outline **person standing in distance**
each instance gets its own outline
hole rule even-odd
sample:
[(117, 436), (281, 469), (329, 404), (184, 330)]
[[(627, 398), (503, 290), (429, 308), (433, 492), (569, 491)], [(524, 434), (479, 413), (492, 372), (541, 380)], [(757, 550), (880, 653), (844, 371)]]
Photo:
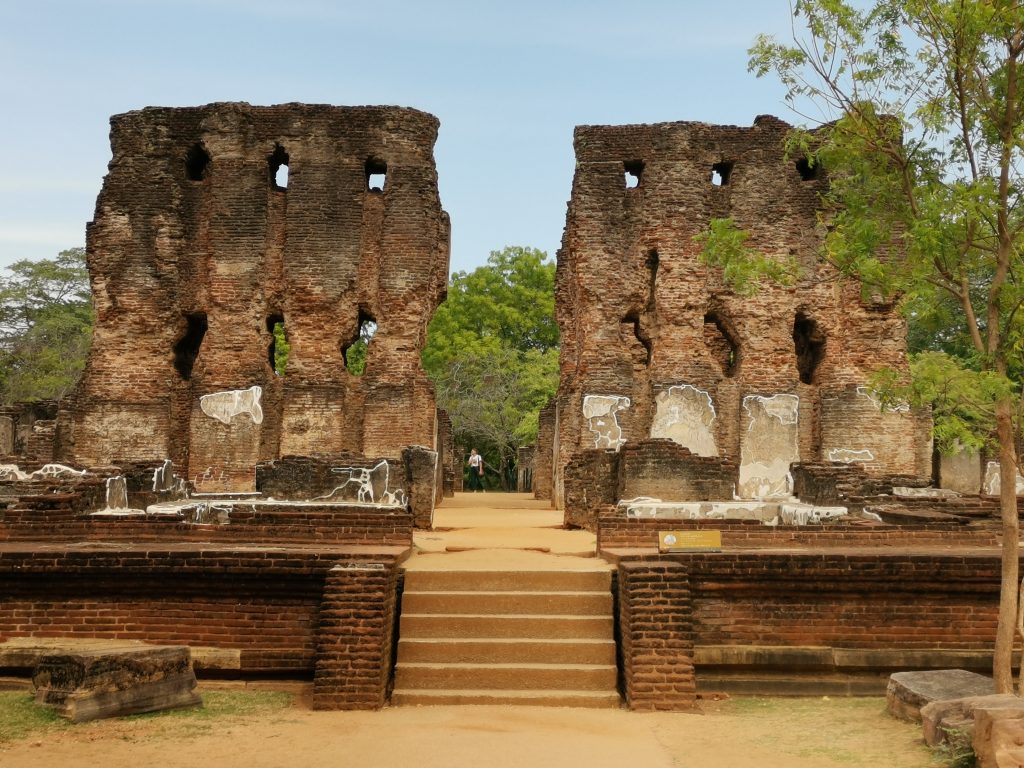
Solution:
[(469, 470), (469, 491), (483, 491), (482, 477), (484, 469), (482, 456), (473, 447), (468, 460)]

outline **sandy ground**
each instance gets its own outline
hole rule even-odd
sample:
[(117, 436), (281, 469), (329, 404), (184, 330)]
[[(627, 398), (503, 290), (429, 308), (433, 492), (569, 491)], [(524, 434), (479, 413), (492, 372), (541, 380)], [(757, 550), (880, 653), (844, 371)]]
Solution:
[(6, 768), (52, 766), (64, 768), (134, 768), (138, 766), (244, 768), (383, 766), (390, 768), (503, 768), (507, 767), (676, 768), (923, 768), (934, 765), (931, 754), (920, 742), (919, 728), (888, 718), (882, 699), (782, 700), (707, 702), (704, 714), (655, 713), (557, 708), (476, 706), (391, 708), (378, 712), (314, 712), (296, 707), (261, 715), (220, 718), (199, 723), (166, 716), (85, 724), (0, 747), (0, 764)]
[[(0, 768), (55, 766), (63, 768), (159, 766), (163, 768), (209, 766), (220, 768), (336, 767), (499, 768), (506, 766), (612, 768), (638, 767), (756, 768), (921, 768), (934, 765), (931, 754), (920, 742), (920, 729), (887, 717), (882, 699), (823, 699), (709, 701), (701, 714), (637, 713), (620, 710), (487, 706), (388, 708), (379, 712), (314, 712), (300, 705), (266, 714), (200, 719), (168, 715), (97, 722), (49, 732), (0, 746)], [(435, 531), (417, 532), (409, 568), (457, 568), (587, 569), (608, 567), (595, 554), (595, 540), (589, 532), (559, 530), (562, 516), (523, 494), (461, 494), (435, 512)]]

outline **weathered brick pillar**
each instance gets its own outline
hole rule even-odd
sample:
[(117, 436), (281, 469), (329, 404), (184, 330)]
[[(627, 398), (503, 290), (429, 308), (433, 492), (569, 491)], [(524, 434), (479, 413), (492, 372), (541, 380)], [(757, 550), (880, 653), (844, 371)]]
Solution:
[(688, 571), (682, 564), (668, 561), (620, 563), (618, 572), (619, 618), (625, 699), (628, 707), (634, 710), (688, 710), (696, 708), (696, 690), (693, 659), (693, 625)]
[(313, 690), (313, 709), (379, 709), (385, 704), (391, 667), (397, 597), (397, 568), (394, 562), (382, 563), (352, 562), (336, 565), (328, 572), (321, 607)]

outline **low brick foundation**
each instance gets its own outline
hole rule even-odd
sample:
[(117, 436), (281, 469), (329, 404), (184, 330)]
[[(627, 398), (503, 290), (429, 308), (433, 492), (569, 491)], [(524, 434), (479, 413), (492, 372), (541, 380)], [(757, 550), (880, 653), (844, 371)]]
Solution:
[(955, 555), (933, 551), (846, 551), (808, 549), (790, 552), (742, 551), (624, 557), (619, 563), (619, 608), (623, 681), (627, 704), (636, 709), (676, 709), (691, 705), (697, 690), (713, 690), (735, 670), (748, 678), (774, 675), (787, 685), (779, 691), (804, 692), (799, 680), (832, 675), (835, 692), (874, 693), (884, 689), (884, 676), (899, 669), (965, 666), (984, 671), (990, 664), (997, 620), (1000, 562), (997, 550), (962, 550)]

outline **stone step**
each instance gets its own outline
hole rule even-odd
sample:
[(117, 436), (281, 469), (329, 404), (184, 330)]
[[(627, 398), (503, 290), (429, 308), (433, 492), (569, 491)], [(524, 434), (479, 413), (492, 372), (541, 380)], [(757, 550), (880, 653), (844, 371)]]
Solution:
[(400, 706), (493, 705), (542, 706), (590, 708), (610, 708), (619, 707), (621, 703), (619, 695), (615, 691), (564, 690), (548, 691), (457, 689), (409, 690), (396, 688), (392, 693), (391, 704)]
[(611, 593), (611, 572), (603, 568), (594, 570), (510, 571), (459, 570), (434, 571), (424, 570), (406, 570), (404, 589), (412, 592), (443, 591), (588, 591)]
[(437, 663), (573, 663), (614, 665), (616, 661), (616, 645), (613, 639), (582, 640), (578, 639), (554, 639), (540, 640), (529, 638), (487, 639), (413, 638), (403, 638), (399, 641), (398, 657), (404, 663), (430, 662)]
[(613, 619), (610, 613), (606, 615), (583, 616), (552, 614), (539, 615), (451, 614), (411, 614), (403, 610), (400, 621), (400, 638), (518, 638), (525, 637), (539, 639), (565, 638), (600, 639), (612, 638)]
[(612, 610), (612, 597), (610, 592), (576, 591), (557, 592), (549, 591), (406, 591), (402, 595), (402, 610), (417, 614), (441, 613), (458, 614), (548, 614), (581, 615), (610, 614)]
[(617, 674), (615, 665), (571, 664), (542, 664), (410, 663), (400, 662), (396, 665), (395, 684), (396, 689), (497, 689), (550, 691), (555, 690), (587, 690), (610, 691), (615, 689)]

